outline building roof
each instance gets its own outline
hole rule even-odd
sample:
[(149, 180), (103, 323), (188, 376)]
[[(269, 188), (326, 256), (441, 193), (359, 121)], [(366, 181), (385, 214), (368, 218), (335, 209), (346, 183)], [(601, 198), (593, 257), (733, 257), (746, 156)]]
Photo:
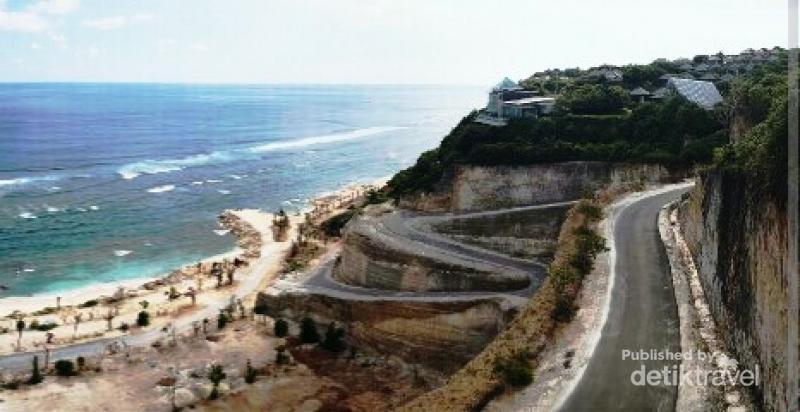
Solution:
[(723, 100), (715, 85), (711, 82), (685, 79), (671, 78), (667, 84), (679, 94), (694, 103), (706, 109), (710, 109)]
[(631, 91), (630, 90), (630, 95), (633, 96), (647, 96), (651, 94), (648, 91), (641, 87), (637, 87), (637, 88)]
[(662, 99), (666, 96), (668, 92), (666, 88), (662, 87), (653, 92), (650, 97), (654, 99)]
[(549, 97), (528, 97), (526, 98), (512, 100), (503, 102), (504, 105), (515, 105), (515, 106), (531, 104), (550, 104), (555, 102), (555, 98)]
[(711, 73), (707, 73), (700, 77), (699, 76), (699, 80), (706, 80), (711, 81), (718, 80), (718, 76), (715, 74)]
[(523, 89), (518, 84), (507, 77), (505, 77), (502, 81), (497, 84), (493, 89), (494, 91), (507, 90), (519, 90)]

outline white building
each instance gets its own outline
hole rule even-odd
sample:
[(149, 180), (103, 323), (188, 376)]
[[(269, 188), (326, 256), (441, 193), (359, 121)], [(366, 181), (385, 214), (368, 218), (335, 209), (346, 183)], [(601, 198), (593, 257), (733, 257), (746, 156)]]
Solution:
[(501, 126), (507, 124), (508, 119), (536, 117), (540, 115), (549, 113), (552, 109), (555, 103), (555, 98), (538, 96), (538, 92), (525, 90), (515, 82), (506, 77), (491, 90), (489, 94), (489, 100), (485, 108), (480, 112), (475, 120), (477, 122), (497, 126)]

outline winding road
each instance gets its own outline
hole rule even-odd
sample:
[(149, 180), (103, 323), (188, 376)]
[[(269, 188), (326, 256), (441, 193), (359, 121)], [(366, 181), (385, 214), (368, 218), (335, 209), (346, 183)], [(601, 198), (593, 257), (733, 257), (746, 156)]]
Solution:
[(523, 305), (540, 286), (546, 275), (546, 265), (540, 262), (516, 258), (490, 250), (466, 244), (435, 232), (430, 229), (433, 224), (456, 218), (463, 219), (492, 216), (525, 211), (567, 207), (575, 202), (561, 202), (557, 203), (527, 206), (488, 211), (453, 214), (421, 215), (402, 211), (383, 215), (370, 229), (374, 229), (375, 234), (392, 243), (415, 249), (421, 255), (470, 264), (490, 265), (497, 271), (513, 271), (523, 273), (530, 279), (529, 285), (522, 289), (502, 292), (494, 291), (463, 291), (419, 292), (390, 290), (360, 287), (341, 283), (332, 277), (332, 270), (338, 251), (332, 251), (325, 256), (318, 267), (296, 280), (278, 280), (268, 292), (276, 294), (284, 292), (318, 294), (352, 300), (372, 301), (377, 300), (432, 302), (450, 302), (500, 298), (515, 306)]
[(679, 365), (680, 361), (658, 360), (646, 361), (623, 359), (623, 350), (634, 352), (668, 351), (675, 353), (680, 352), (679, 322), (668, 260), (658, 231), (657, 216), (662, 207), (686, 191), (684, 187), (637, 199), (623, 207), (613, 219), (613, 245), (611, 267), (613, 278), (608, 313), (597, 345), (577, 384), (561, 406), (561, 411), (674, 411), (678, 386), (654, 385), (633, 385), (631, 376), (644, 365), (648, 371)]

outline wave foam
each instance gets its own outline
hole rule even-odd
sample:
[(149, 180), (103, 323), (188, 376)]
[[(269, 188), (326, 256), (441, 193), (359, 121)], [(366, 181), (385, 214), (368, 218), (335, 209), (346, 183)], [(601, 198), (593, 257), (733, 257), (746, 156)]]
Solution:
[(132, 253), (132, 251), (130, 250), (115, 250), (114, 253), (117, 257), (123, 257), (128, 255)]
[(37, 217), (36, 215), (30, 212), (24, 212), (17, 215), (21, 218), (26, 219), (36, 219)]
[(187, 167), (197, 166), (231, 160), (230, 154), (223, 152), (216, 152), (209, 154), (201, 154), (177, 159), (155, 160), (147, 160), (126, 165), (118, 169), (117, 173), (124, 179), (129, 180), (134, 179), (144, 174), (152, 174), (167, 173), (182, 170)]
[(160, 193), (169, 192), (175, 189), (175, 185), (165, 185), (161, 186), (155, 187), (145, 190), (149, 193)]
[[(194, 155), (182, 158), (158, 160), (147, 160), (128, 164), (118, 168), (117, 173), (124, 179), (129, 180), (134, 179), (142, 175), (165, 173), (180, 171), (188, 167), (200, 166), (208, 164), (229, 162), (241, 157), (253, 156), (262, 153), (281, 150), (300, 148), (313, 145), (333, 143), (361, 138), (391, 131), (402, 129), (402, 127), (386, 126), (379, 126), (353, 130), (346, 132), (307, 137), (294, 140), (277, 141), (251, 147), (246, 149), (229, 151), (219, 151), (206, 154)], [(243, 176), (231, 175), (233, 179), (242, 178)]]
[(229, 230), (214, 230), (214, 233), (220, 236), (224, 236), (228, 234), (231, 231)]
[(10, 179), (0, 179), (0, 187), (9, 186), (13, 186), (22, 185), (35, 182), (42, 181), (53, 181), (58, 180), (58, 176), (35, 176), (33, 177), (22, 177)]
[(320, 144), (332, 143), (356, 139), (400, 129), (402, 127), (394, 127), (385, 126), (381, 127), (373, 127), (355, 130), (350, 132), (338, 133), (309, 137), (295, 140), (274, 142), (269, 143), (253, 147), (249, 149), (252, 153), (261, 153), (279, 150), (298, 148), (303, 147)]

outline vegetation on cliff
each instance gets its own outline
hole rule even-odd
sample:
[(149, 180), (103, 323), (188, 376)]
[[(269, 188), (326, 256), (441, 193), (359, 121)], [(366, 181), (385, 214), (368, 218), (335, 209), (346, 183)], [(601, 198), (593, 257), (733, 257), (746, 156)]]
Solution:
[[(722, 124), (714, 112), (707, 111), (676, 95), (661, 103), (648, 102), (638, 105), (621, 114), (593, 115), (563, 113), (541, 118), (516, 120), (503, 127), (494, 127), (474, 122), (475, 112), (465, 117), (443, 140), (438, 148), (423, 153), (414, 165), (396, 174), (388, 183), (392, 196), (398, 197), (416, 192), (432, 190), (445, 174), (452, 171), (458, 165), (522, 165), (583, 160), (591, 161), (634, 162), (686, 165), (710, 162), (713, 156), (713, 149), (725, 143), (727, 139)], [(582, 99), (594, 99), (593, 95), (602, 92), (587, 90), (584, 96), (575, 96), (563, 104), (569, 107), (577, 105), (584, 111), (591, 112), (587, 103), (576, 101)], [(615, 106), (613, 98), (596, 98), (605, 101), (602, 105)]]
[[(580, 280), (591, 270), (595, 255), (604, 249), (604, 239), (595, 232), (595, 227), (601, 215), (600, 205), (594, 201), (581, 201), (570, 210), (560, 232), (556, 254), (549, 268), (551, 274), (505, 330), (498, 335), (484, 350), (448, 379), (445, 385), (414, 400), (398, 410), (405, 411), (449, 410), (479, 410), (494, 397), (506, 389), (530, 384), (535, 378), (533, 374), (539, 356), (545, 347), (559, 320), (559, 301), (574, 309), (573, 301), (580, 287)], [(557, 271), (564, 274), (553, 274)]]

